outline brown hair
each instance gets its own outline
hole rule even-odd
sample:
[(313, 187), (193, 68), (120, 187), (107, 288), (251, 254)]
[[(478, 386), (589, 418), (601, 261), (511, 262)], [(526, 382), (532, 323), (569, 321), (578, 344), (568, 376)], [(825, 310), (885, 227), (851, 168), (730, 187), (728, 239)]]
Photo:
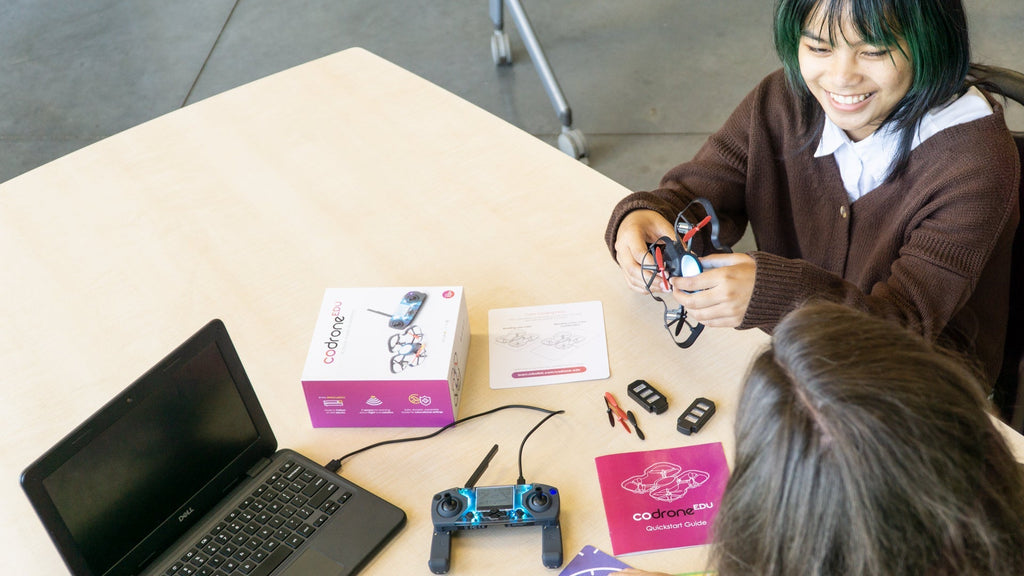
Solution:
[(716, 522), (713, 562), (721, 575), (799, 575), (1024, 574), (1024, 474), (990, 418), (982, 383), (960, 361), (892, 323), (836, 304), (811, 303), (791, 313), (775, 329), (771, 346), (753, 362), (737, 409), (735, 465)]

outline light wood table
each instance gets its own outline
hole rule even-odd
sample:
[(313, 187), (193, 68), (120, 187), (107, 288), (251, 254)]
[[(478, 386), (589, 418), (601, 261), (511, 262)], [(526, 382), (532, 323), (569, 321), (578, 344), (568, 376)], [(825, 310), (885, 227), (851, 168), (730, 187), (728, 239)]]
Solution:
[[(526, 403), (567, 411), (542, 426), (525, 445), (526, 480), (557, 486), (562, 494), (561, 520), (566, 561), (587, 543), (611, 551), (593, 457), (605, 454), (721, 440), (731, 456), (734, 401), (749, 360), (767, 340), (759, 331), (707, 330), (691, 350), (676, 349), (660, 324), (661, 305), (627, 289), (602, 240), (611, 206), (628, 191), (538, 140), (414, 75), (360, 49), (351, 49), (240, 87), (106, 139), (0, 186), (0, 376), (0, 478), (0, 573), (30, 576), (67, 573), (17, 484), (26, 465), (212, 317), (224, 319), (282, 445), (324, 462), (375, 441), (423, 434), (425, 429), (312, 429), (300, 386), (301, 371), (325, 287), (463, 285), (469, 306), (472, 338), (461, 413), (465, 416), (505, 404)], [(465, 481), (493, 443), (502, 445), (480, 485), (514, 484), (518, 443), (540, 417), (534, 412), (506, 411), (456, 427), (432, 440), (379, 448), (346, 461), (341, 473), (405, 509), (410, 523), (367, 568), (365, 574), (426, 574), (431, 534), (430, 497)], [(608, 380), (492, 391), (488, 384), (487, 310), (589, 300), (603, 301), (612, 375)], [(451, 574), (551, 574), (541, 564), (540, 528), (492, 529), (459, 534), (453, 540)], [(644, 377), (667, 392), (673, 407), (662, 416), (639, 413), (648, 441), (609, 427), (601, 394), (610, 389), (626, 403), (625, 385)], [(669, 571), (702, 569), (706, 547), (628, 557), (635, 567)], [(720, 411), (700, 434), (689, 438), (675, 432), (675, 418), (696, 395), (716, 399)]]

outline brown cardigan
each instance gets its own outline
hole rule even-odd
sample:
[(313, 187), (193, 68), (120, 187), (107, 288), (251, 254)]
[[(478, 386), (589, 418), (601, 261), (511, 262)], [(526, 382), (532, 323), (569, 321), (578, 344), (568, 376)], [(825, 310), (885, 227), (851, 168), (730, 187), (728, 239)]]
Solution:
[(751, 253), (757, 265), (754, 293), (740, 328), (758, 327), (770, 332), (786, 313), (811, 297), (826, 297), (901, 323), (931, 340), (951, 345), (980, 361), (992, 382), (998, 372), (1006, 326), (1010, 248), (1019, 217), (1017, 190), (1020, 168), (1016, 148), (1005, 125), (1002, 106), (993, 101), (993, 115), (938, 132), (913, 150), (906, 174), (898, 180), (888, 182), (850, 204), (833, 157), (814, 158), (822, 120), (811, 138), (800, 130), (798, 106), (781, 70), (766, 77), (741, 103), (719, 132), (712, 135), (692, 161), (677, 166), (667, 173), (656, 191), (629, 194), (614, 209), (605, 235), (612, 257), (619, 223), (629, 211), (646, 208), (658, 211), (671, 222), (693, 197), (709, 198), (722, 221), (720, 239), (730, 245), (739, 240), (749, 220), (759, 250)]

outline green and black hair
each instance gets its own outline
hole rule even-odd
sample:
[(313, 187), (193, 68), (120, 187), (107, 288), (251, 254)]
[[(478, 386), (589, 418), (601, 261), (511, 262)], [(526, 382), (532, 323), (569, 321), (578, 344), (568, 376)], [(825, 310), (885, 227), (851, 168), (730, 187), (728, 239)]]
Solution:
[(798, 57), (802, 34), (810, 21), (820, 13), (829, 37), (835, 42), (842, 37), (842, 27), (846, 21), (869, 44), (903, 52), (910, 63), (913, 76), (911, 87), (882, 125), (892, 125), (899, 138), (899, 146), (890, 168), (889, 179), (898, 178), (907, 168), (914, 133), (921, 119), (932, 109), (947, 102), (954, 96), (963, 92), (970, 62), (970, 45), (965, 11), (961, 0), (777, 0), (774, 24), (774, 42), (790, 85), (800, 101), (806, 127), (815, 127), (822, 112), (803, 80), (799, 66)]

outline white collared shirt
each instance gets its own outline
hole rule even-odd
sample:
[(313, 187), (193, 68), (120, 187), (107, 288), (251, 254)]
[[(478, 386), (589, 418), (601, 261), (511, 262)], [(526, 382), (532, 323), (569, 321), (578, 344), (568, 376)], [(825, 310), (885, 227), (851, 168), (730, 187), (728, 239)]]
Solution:
[[(846, 190), (851, 203), (873, 190), (883, 183), (889, 172), (890, 165), (898, 146), (898, 135), (891, 130), (891, 125), (878, 130), (859, 142), (853, 142), (846, 133), (826, 116), (823, 133), (814, 157), (834, 155)], [(990, 115), (993, 111), (987, 100), (976, 87), (971, 87), (965, 94), (946, 106), (929, 111), (922, 119), (917, 128), (912, 144), (912, 150), (928, 138), (944, 129)]]

